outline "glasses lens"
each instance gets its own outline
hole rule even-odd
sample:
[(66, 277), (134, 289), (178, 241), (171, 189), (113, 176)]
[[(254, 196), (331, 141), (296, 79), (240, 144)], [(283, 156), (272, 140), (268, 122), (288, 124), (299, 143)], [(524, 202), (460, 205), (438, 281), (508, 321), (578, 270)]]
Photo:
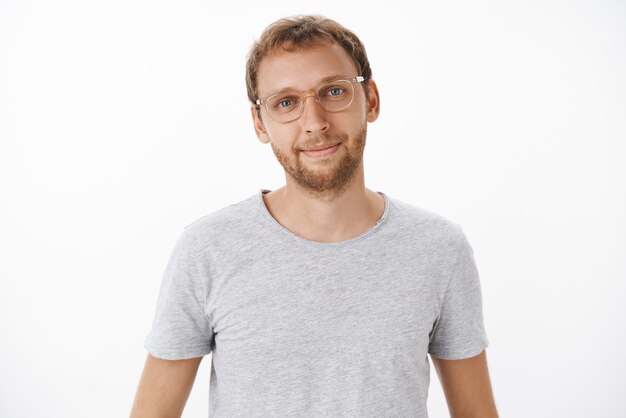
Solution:
[(272, 118), (278, 121), (288, 121), (297, 118), (300, 112), (300, 108), (302, 104), (300, 95), (296, 92), (285, 92), (285, 93), (272, 97), (267, 100), (266, 107)]
[(321, 105), (328, 111), (337, 111), (342, 110), (351, 104), (353, 97), (353, 86), (351, 82), (346, 80), (339, 80), (327, 84), (321, 87), (318, 91), (318, 95)]

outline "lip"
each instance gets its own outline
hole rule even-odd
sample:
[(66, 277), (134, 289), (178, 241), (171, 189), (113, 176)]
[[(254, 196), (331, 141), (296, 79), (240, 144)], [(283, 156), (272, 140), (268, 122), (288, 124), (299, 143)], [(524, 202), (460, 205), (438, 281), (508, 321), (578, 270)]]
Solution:
[(304, 151), (317, 151), (330, 148), (340, 143), (333, 143), (331, 144), (323, 144), (317, 147), (313, 147), (309, 149), (305, 149)]
[(329, 155), (333, 153), (337, 150), (340, 143), (325, 148), (319, 149), (303, 150), (303, 151), (307, 156), (314, 157), (324, 156)]

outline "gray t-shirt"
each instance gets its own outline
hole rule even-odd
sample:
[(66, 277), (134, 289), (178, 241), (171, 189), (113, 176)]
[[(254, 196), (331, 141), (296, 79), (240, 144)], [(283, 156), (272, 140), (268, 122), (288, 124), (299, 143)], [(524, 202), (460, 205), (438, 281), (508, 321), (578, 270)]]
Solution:
[(430, 378), (428, 353), (444, 359), (463, 359), (479, 354), (489, 345), (483, 323), (481, 288), (472, 249), (461, 227), (437, 214), (380, 193), (385, 199), (385, 212), (376, 225), (355, 238), (339, 242), (318, 242), (305, 239), (283, 227), (271, 216), (261, 196), (268, 191), (260, 188), (253, 196), (207, 215), (186, 226), (175, 246), (163, 276), (152, 329), (144, 344), (149, 353), (161, 359), (184, 359), (212, 354), (209, 394), (209, 417), (428, 417), (426, 403)]

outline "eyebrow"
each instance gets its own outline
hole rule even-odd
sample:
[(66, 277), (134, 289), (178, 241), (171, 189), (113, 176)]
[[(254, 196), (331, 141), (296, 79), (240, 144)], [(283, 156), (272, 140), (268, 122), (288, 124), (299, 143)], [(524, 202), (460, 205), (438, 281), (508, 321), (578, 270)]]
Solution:
[[(349, 79), (353, 77), (354, 76), (350, 76), (343, 74), (336, 74), (338, 75), (333, 75), (325, 77), (318, 81), (317, 85), (324, 84), (324, 83), (340, 79)], [(296, 88), (289, 86), (290, 87), (286, 87), (275, 90), (269, 93), (265, 96), (266, 98), (284, 92), (294, 90), (300, 90)]]

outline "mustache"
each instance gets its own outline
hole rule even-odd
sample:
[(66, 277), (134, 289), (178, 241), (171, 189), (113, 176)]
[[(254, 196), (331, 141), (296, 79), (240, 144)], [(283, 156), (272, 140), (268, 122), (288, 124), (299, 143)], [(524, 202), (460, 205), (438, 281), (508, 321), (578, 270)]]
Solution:
[(299, 146), (299, 150), (307, 149), (313, 147), (318, 146), (329, 145), (337, 143), (346, 141), (348, 139), (348, 135), (344, 133), (340, 133), (336, 134), (322, 134), (315, 137), (311, 138), (306, 142)]

